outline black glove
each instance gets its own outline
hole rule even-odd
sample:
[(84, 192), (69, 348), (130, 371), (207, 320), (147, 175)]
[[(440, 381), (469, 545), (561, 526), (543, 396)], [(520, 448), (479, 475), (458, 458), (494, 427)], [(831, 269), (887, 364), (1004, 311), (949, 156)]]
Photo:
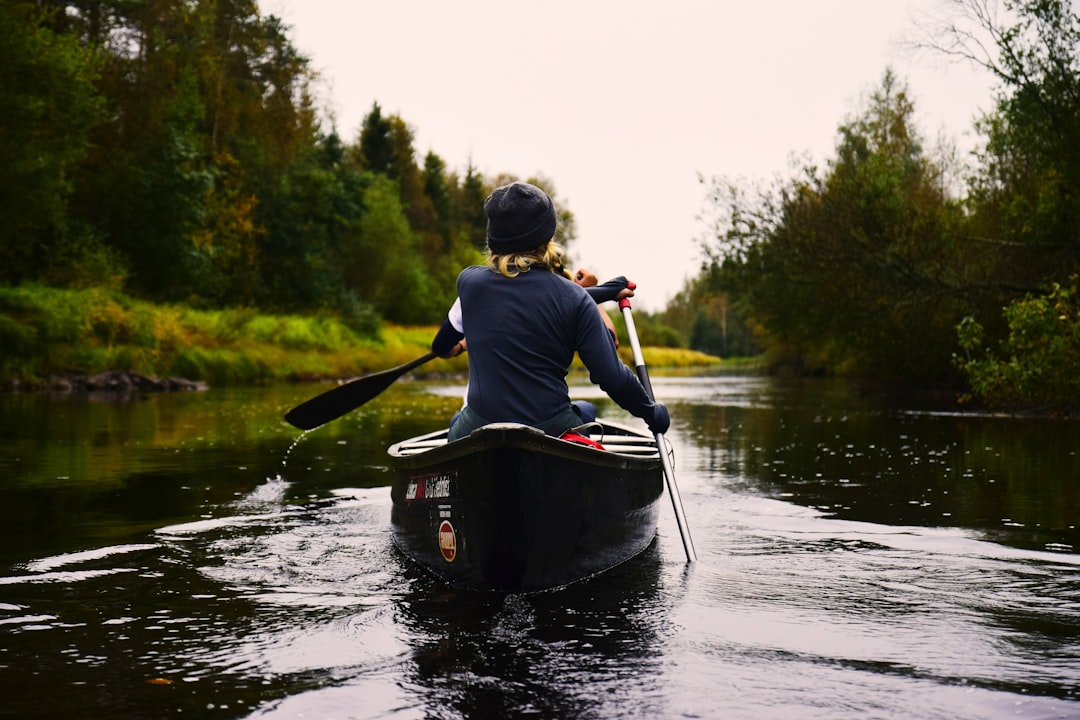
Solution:
[(628, 282), (624, 276), (619, 276), (601, 284), (586, 288), (586, 291), (598, 305), (604, 302), (617, 300), (619, 293), (628, 286)]
[(647, 422), (648, 427), (653, 433), (662, 434), (666, 432), (670, 425), (670, 419), (669, 414), (665, 406), (660, 403), (654, 403), (653, 410), (653, 416), (651, 420)]

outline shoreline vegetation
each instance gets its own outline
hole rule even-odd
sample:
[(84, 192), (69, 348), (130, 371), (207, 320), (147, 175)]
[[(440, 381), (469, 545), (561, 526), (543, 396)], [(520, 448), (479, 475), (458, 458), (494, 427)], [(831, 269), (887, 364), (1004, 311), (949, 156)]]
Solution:
[[(253, 3), (67, 3), (0, 1), (0, 102), (0, 215), (7, 238), (0, 245), (0, 385), (72, 384), (108, 370), (222, 385), (343, 378), (399, 365), (426, 352), (432, 326), (443, 322), (459, 269), (482, 261), (487, 236), (483, 200), (497, 186), (523, 178), (551, 194), (559, 216), (556, 238), (573, 257), (578, 230), (573, 211), (542, 172), (527, 178), (451, 166), (432, 149), (418, 153), (413, 126), (372, 99), (371, 111), (343, 135), (318, 101), (319, 74), (292, 44), (289, 25)], [(758, 354), (768, 375), (842, 377), (877, 391), (931, 394), (968, 408), (975, 404), (1007, 412), (1075, 416), (1080, 405), (1080, 50), (1080, 13), (1066, 0), (1015, 3), (1009, 13), (983, 12), (992, 0), (969, 0), (947, 27), (921, 29), (924, 49), (974, 63), (998, 80), (971, 129), (977, 145), (960, 154), (949, 137), (927, 137), (912, 87), (890, 66), (838, 124), (832, 157), (799, 159), (773, 180), (703, 174), (701, 263), (662, 312), (636, 318), (650, 366), (746, 366), (665, 347), (690, 347), (725, 358)], [(425, 371), (463, 372), (464, 360), (426, 365)]]
[[(339, 381), (400, 365), (427, 352), (437, 327), (384, 324), (373, 328), (355, 328), (329, 313), (320, 315), (268, 314), (249, 309), (202, 310), (179, 305), (159, 305), (138, 300), (115, 291), (98, 288), (72, 290), (26, 285), (0, 289), (0, 383), (5, 391), (142, 391), (202, 390), (208, 387), (255, 384)], [(728, 360), (681, 348), (649, 347), (644, 350), (650, 368), (706, 369), (753, 364), (753, 360)], [(416, 376), (463, 375), (467, 372), (467, 357), (445, 360)], [(622, 337), (620, 355), (632, 367), (629, 345)]]

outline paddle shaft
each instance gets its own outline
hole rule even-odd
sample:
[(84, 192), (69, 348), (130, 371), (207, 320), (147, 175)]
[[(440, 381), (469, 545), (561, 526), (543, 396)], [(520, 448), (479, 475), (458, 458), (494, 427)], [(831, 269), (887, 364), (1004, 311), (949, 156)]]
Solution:
[(364, 376), (333, 388), (305, 402), (289, 411), (285, 416), (286, 421), (301, 430), (310, 430), (348, 413), (369, 401), (379, 394), (407, 372), (437, 357), (433, 351), (397, 367)]
[[(665, 451), (664, 434), (654, 432), (654, 437), (662, 465), (665, 479), (686, 556), (689, 563), (695, 561), (697, 556), (686, 518), (670, 457)], [(621, 298), (618, 303), (626, 325), (637, 373), (639, 378), (649, 397), (655, 402), (655, 397), (645, 364), (630, 305), (629, 298)]]

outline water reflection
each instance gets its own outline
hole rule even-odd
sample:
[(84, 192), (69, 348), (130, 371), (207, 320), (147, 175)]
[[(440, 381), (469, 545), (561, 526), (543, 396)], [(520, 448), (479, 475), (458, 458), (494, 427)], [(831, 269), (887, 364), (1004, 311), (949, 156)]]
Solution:
[(667, 633), (668, 613), (658, 599), (659, 557), (655, 544), (642, 555), (607, 574), (557, 593), (507, 597), (450, 590), (419, 577), (398, 607), (398, 618), (414, 638), (414, 674), (405, 681), (423, 689), (425, 717), (517, 717), (664, 716), (662, 705), (647, 700), (663, 697), (657, 684), (657, 641)]
[[(110, 708), (126, 717), (156, 717), (166, 709), (198, 712), (198, 717), (279, 717), (310, 716), (328, 703), (365, 708), (358, 716), (447, 717), (588, 717), (601, 708), (642, 708), (643, 697), (655, 696), (655, 642), (667, 632), (667, 616), (659, 595), (660, 557), (655, 547), (613, 572), (559, 593), (510, 597), (452, 591), (420, 571), (390, 547), (385, 525), (390, 505), (384, 491), (339, 489), (333, 498), (303, 505), (283, 504), (288, 482), (273, 478), (233, 505), (239, 513), (163, 527), (154, 534), (156, 542), (42, 558), (0, 583), (18, 591), (20, 603), (5, 622), (18, 628), (4, 653), (27, 658), (43, 633), (67, 635), (68, 652), (52, 656), (28, 690), (39, 697), (57, 677), (76, 681), (78, 702)], [(121, 689), (122, 698), (108, 699), (109, 688)], [(56, 598), (58, 586), (70, 601)]]
[[(698, 403), (679, 405), (692, 445), (693, 471), (716, 479), (732, 490), (760, 493), (846, 519), (926, 527), (958, 527), (976, 530), (993, 540), (1028, 548), (1070, 552), (1080, 546), (1080, 493), (1073, 479), (1080, 476), (1080, 427), (1075, 423), (962, 415), (890, 409), (879, 399), (857, 396), (841, 383), (821, 381), (793, 396), (786, 393), (770, 398), (766, 392), (744, 394), (754, 401), (720, 406)], [(682, 382), (672, 380), (670, 389), (679, 397)]]
[[(3, 482), (0, 486), (0, 690), (12, 717), (121, 717), (289, 718), (644, 717), (913, 718), (1080, 717), (1080, 561), (1075, 542), (1077, 426), (942, 414), (896, 407), (828, 383), (789, 387), (760, 378), (653, 378), (659, 394), (672, 408), (676, 471), (701, 561), (687, 569), (669, 507), (663, 507), (660, 537), (643, 556), (593, 580), (550, 594), (504, 597), (450, 590), (408, 563), (390, 544), (385, 447), (395, 440), (439, 427), (460, 403), (460, 387), (401, 384), (374, 404), (303, 437), (280, 422), (281, 413), (312, 394), (311, 388), (280, 388), (155, 398), (131, 405), (45, 404), (23, 397), (0, 403)], [(601, 400), (602, 412), (618, 419), (620, 411)]]
[[(1067, 704), (1076, 700), (1080, 681), (1080, 647), (1077, 642), (1080, 563), (1076, 556), (1014, 549), (980, 540), (959, 529), (927, 529), (842, 520), (766, 498), (738, 494), (712, 507), (711, 519), (725, 531), (698, 544), (704, 558), (725, 558), (694, 569), (694, 608), (680, 608), (673, 618), (692, 641), (685, 653), (692, 676), (685, 684), (708, 687), (722, 681), (744, 693), (724, 705), (733, 716), (817, 717), (805, 709), (812, 687), (830, 688), (828, 696), (816, 699), (829, 707), (828, 717), (957, 718), (1072, 716)], [(700, 708), (706, 697), (692, 690), (686, 706)]]
[(315, 393), (311, 386), (230, 389), (198, 393), (178, 393), (106, 402), (75, 396), (52, 399), (41, 394), (0, 396), (0, 562), (13, 562), (34, 554), (56, 554), (94, 544), (113, 544), (228, 503), (269, 478), (286, 472), (303, 483), (296, 485), (302, 495), (319, 495), (331, 487), (346, 485), (375, 486), (385, 484), (383, 451), (391, 442), (449, 417), (455, 407), (445, 399), (411, 392), (410, 383), (404, 383), (367, 406), (302, 438), (281, 419), (285, 411)]

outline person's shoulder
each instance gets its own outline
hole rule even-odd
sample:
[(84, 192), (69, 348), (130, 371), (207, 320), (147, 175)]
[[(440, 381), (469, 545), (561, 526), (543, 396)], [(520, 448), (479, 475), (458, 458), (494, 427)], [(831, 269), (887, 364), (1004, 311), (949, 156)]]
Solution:
[(474, 265), (465, 268), (460, 271), (457, 279), (458, 283), (467, 282), (477, 277), (482, 276), (490, 270), (486, 266)]
[(460, 271), (459, 276), (463, 276), (470, 275), (489, 270), (490, 269), (483, 265), (472, 265), (464, 268)]
[(571, 279), (559, 275), (555, 275), (555, 277), (559, 282), (560, 285), (565, 291), (574, 296), (589, 297), (587, 292), (584, 287), (575, 282)]

